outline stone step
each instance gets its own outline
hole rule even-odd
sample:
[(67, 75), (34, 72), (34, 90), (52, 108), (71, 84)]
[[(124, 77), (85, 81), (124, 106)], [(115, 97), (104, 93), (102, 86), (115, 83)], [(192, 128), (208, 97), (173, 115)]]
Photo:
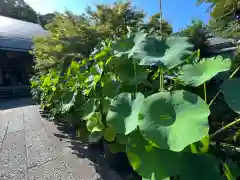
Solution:
[(18, 87), (14, 86), (16, 87), (0, 87), (0, 99), (7, 99), (16, 98), (23, 97), (27, 97), (31, 96), (31, 92), (30, 92), (31, 90), (30, 86), (16, 86)]

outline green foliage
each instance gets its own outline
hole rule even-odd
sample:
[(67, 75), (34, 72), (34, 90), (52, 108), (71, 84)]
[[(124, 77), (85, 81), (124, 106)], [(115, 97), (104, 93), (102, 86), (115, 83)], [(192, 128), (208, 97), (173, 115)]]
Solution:
[(180, 175), (180, 179), (186, 180), (190, 180), (194, 179), (198, 180), (207, 179), (222, 179), (218, 167), (219, 163), (215, 157), (207, 154), (201, 155), (194, 155), (190, 153), (179, 153), (171, 151), (160, 149), (152, 146), (149, 142), (144, 139), (138, 130), (131, 135), (130, 140), (127, 146), (127, 154), (130, 162), (134, 169), (144, 178), (148, 180), (161, 180), (170, 176), (173, 177)]
[(100, 4), (96, 6), (96, 10), (94, 10), (90, 7), (87, 8), (87, 11), (88, 19), (94, 22), (96, 28), (102, 31), (105, 31), (108, 35), (109, 36), (118, 36), (124, 34), (122, 33), (127, 33), (127, 26), (134, 27), (138, 25), (142, 22), (145, 15), (145, 13), (144, 12), (133, 7), (130, 1), (126, 1), (124, 2), (118, 1), (111, 5)]
[(35, 46), (33, 52), (34, 56), (36, 57), (35, 62), (35, 69), (39, 70), (40, 69), (46, 69), (50, 67), (55, 67), (53, 68), (60, 67), (65, 68), (69, 65), (71, 61), (80, 59), (78, 58), (88, 57), (93, 50), (95, 45), (100, 42), (99, 38), (101, 35), (94, 27), (90, 26), (88, 22), (84, 19), (80, 19), (76, 20), (73, 14), (69, 12), (64, 13), (66, 14), (57, 14), (52, 22), (45, 27), (52, 35), (45, 37), (40, 37), (35, 39)]
[(25, 21), (36, 23), (37, 21), (37, 13), (23, 0), (1, 0), (0, 3), (0, 15), (1, 15)]
[(45, 27), (45, 25), (49, 24), (50, 23), (51, 23), (55, 16), (55, 13), (46, 13), (48, 14), (40, 15), (39, 14), (39, 19), (42, 26)]
[[(96, 9), (87, 8), (84, 14), (77, 16), (68, 11), (62, 14), (59, 13), (53, 14), (40, 15), (40, 20), (45, 27), (49, 32), (49, 36), (45, 37), (39, 37), (34, 40), (35, 47), (32, 53), (35, 57), (35, 68), (37, 71), (50, 68), (61, 68), (65, 69), (70, 63), (71, 61), (86, 58), (88, 58), (95, 48), (105, 41), (105, 40), (109, 42), (123, 36), (127, 33), (129, 28), (133, 28), (136, 31), (144, 26), (147, 30), (153, 27), (158, 28), (149, 24), (157, 24), (155, 23), (142, 23), (145, 16), (144, 12), (133, 7), (129, 0), (129, 2), (117, 2), (111, 5), (100, 4), (96, 6)], [(163, 27), (166, 36), (170, 34), (172, 28), (168, 25)], [(105, 57), (103, 53), (108, 53), (106, 47), (105, 51), (102, 51), (103, 54), (99, 54), (96, 60), (102, 56)], [(151, 31), (151, 33), (147, 31), (146, 34), (153, 34)], [(164, 21), (166, 25), (168, 23)]]
[[(220, 72), (230, 70), (231, 64), (230, 60), (219, 57), (207, 59), (189, 60), (194, 56), (191, 52), (191, 44), (183, 37), (161, 37), (133, 31), (121, 37), (117, 37), (112, 40), (107, 40), (97, 45), (91, 55), (80, 56), (78, 61), (71, 61), (64, 69), (60, 67), (51, 68), (40, 73), (38, 77), (32, 80), (32, 88), (36, 90), (40, 89), (39, 97), (42, 108), (49, 109), (55, 119), (59, 116), (71, 117), (75, 123), (79, 125), (78, 134), (83, 136), (87, 134), (89, 143), (95, 143), (102, 139), (106, 141), (112, 153), (121, 152), (126, 152), (133, 168), (146, 180), (159, 180), (167, 178), (179, 178), (185, 180), (200, 179), (208, 179), (221, 180), (228, 176), (221, 171), (224, 166), (224, 161), (209, 151), (211, 137), (209, 133), (209, 120), (210, 110), (209, 105), (195, 92), (193, 88), (209, 81)], [(156, 68), (154, 71), (152, 64)]]
[(161, 40), (160, 37), (148, 37), (148, 38), (141, 42), (139, 45), (138, 51), (136, 53), (136, 57), (140, 59), (140, 65), (144, 65), (149, 66), (154, 65), (160, 67), (166, 66), (167, 68), (171, 69), (183, 63), (184, 61), (184, 57), (186, 58), (187, 54), (188, 55), (192, 53), (189, 50), (192, 46), (188, 43), (186, 38), (182, 37), (170, 37), (165, 40)]
[(200, 50), (200, 55), (201, 57), (205, 57), (209, 55), (208, 48), (209, 50), (209, 44), (207, 40), (210, 33), (209, 31), (210, 31), (208, 27), (202, 21), (198, 20), (193, 20), (192, 23), (182, 30), (180, 32), (176, 33), (176, 35), (185, 36), (189, 38), (189, 40), (188, 40), (194, 47), (194, 51)]
[[(140, 111), (140, 120), (139, 125), (141, 132), (145, 138), (149, 139), (162, 149), (165, 149), (178, 152), (183, 150), (188, 145), (201, 140), (205, 136), (208, 134), (209, 127), (208, 126), (208, 118), (210, 111), (207, 105), (201, 98), (196, 95), (186, 91), (178, 90), (177, 91), (156, 93), (152, 95), (147, 97), (144, 101), (142, 107)], [(192, 120), (195, 113), (200, 115)], [(196, 132), (196, 126), (198, 130)]]
[(204, 58), (199, 62), (193, 65), (189, 64), (183, 66), (181, 71), (180, 74), (180, 79), (185, 83), (183, 84), (194, 86), (196, 87), (202, 84), (211, 79), (215, 76), (220, 72), (227, 71), (231, 68), (231, 60), (229, 59), (224, 59), (220, 56), (216, 56), (218, 57), (208, 58)]
[(240, 96), (239, 92), (240, 84), (240, 79), (230, 79), (232, 80), (225, 81), (222, 85), (221, 87), (223, 90), (225, 100), (231, 108), (233, 110), (238, 113), (240, 113)]
[(127, 93), (121, 93), (114, 98), (111, 103), (110, 108), (107, 115), (106, 121), (113, 126), (113, 127), (118, 133), (126, 135), (130, 133), (134, 130), (135, 130), (138, 125), (138, 118), (140, 109), (144, 99), (144, 95), (140, 93), (133, 94)]
[(141, 29), (148, 33), (152, 35), (159, 35), (161, 34), (160, 29), (160, 22), (162, 23), (162, 31), (164, 32), (162, 32), (164, 37), (166, 37), (170, 35), (171, 33), (172, 35), (173, 30), (170, 24), (167, 22), (163, 20), (162, 21), (162, 22), (160, 20), (160, 13), (155, 13), (157, 14), (152, 15), (149, 19), (147, 23), (143, 24), (141, 24), (140, 29)]
[(210, 5), (210, 9), (211, 17), (209, 24), (212, 29), (218, 34), (224, 37), (228, 37), (237, 38), (240, 36), (240, 28), (239, 30), (240, 24), (240, 1), (238, 0), (198, 0), (199, 4), (203, 2), (209, 3)]
[(100, 112), (95, 112), (91, 114), (87, 119), (86, 128), (87, 126), (88, 131), (92, 132), (91, 133), (95, 132), (99, 132), (103, 131), (104, 127), (103, 123), (102, 122), (102, 116)]

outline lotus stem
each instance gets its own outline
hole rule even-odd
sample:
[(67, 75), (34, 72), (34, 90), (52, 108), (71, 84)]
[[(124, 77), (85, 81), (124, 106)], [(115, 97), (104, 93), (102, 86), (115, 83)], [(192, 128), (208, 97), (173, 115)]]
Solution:
[(204, 84), (204, 99), (207, 104), (207, 94), (206, 81)]
[(161, 72), (159, 72), (159, 92), (161, 92), (162, 88), (162, 83)]
[(211, 135), (210, 136), (210, 140), (212, 138), (223, 131), (232, 126), (238, 123), (240, 123), (240, 119), (236, 119), (236, 120), (230, 123), (218, 130), (214, 133)]
[(163, 37), (163, 33), (162, 20), (163, 22), (162, 13), (162, 0), (159, 0), (160, 16), (160, 34), (162, 39)]
[(163, 93), (164, 89), (164, 74), (162, 70), (161, 74), (162, 80), (162, 89), (161, 89)]
[[(136, 64), (133, 60), (134, 69), (134, 73), (135, 79), (137, 75), (136, 68)], [(138, 85), (136, 83), (135, 89), (136, 94), (137, 93)]]
[(229, 77), (230, 80), (239, 70), (240, 68), (240, 64), (235, 70)]
[(164, 91), (164, 74), (162, 70), (160, 70), (159, 73), (159, 91), (162, 92)]
[(209, 104), (209, 108), (215, 100), (221, 92), (221, 91), (220, 89), (214, 97)]

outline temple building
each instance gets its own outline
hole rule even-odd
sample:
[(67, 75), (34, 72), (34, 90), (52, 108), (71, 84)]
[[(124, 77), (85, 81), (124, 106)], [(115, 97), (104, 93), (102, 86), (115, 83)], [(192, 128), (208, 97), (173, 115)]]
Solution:
[(36, 36), (43, 36), (47, 35), (47, 31), (46, 31), (38, 24), (31, 23), (10, 18), (2, 16), (0, 16), (0, 98), (6, 98), (18, 96), (18, 97), (23, 96), (29, 94), (30, 86), (29, 79), (34, 70), (32, 69), (33, 63), (33, 57), (29, 52), (32, 48), (33, 45), (32, 38)]

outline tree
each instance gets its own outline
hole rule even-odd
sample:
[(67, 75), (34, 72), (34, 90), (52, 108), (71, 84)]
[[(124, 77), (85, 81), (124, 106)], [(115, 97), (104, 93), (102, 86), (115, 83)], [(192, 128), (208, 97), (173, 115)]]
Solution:
[[(84, 14), (77, 16), (69, 12), (63, 13), (65, 14), (56, 13), (54, 18), (44, 27), (50, 32), (51, 36), (42, 38), (35, 40), (35, 45), (34, 54), (36, 58), (36, 69), (40, 69), (52, 67), (66, 67), (71, 60), (88, 58), (91, 53), (100, 42), (107, 39), (112, 40), (115, 36), (120, 37), (128, 32), (128, 27), (138, 28), (142, 27), (145, 14), (144, 12), (133, 7), (130, 2), (117, 2), (111, 5), (100, 4), (96, 6), (96, 10), (92, 10), (89, 6)], [(145, 24), (145, 27), (150, 30), (152, 27), (159, 34), (159, 28), (158, 15), (156, 15), (151, 18), (149, 23)], [(171, 26), (164, 20), (163, 24), (165, 34), (170, 34), (172, 30)]]
[(208, 49), (209, 45), (207, 39), (209, 32), (210, 34), (208, 27), (200, 20), (193, 20), (191, 24), (192, 25), (189, 25), (181, 31), (175, 34), (179, 35), (189, 37), (189, 42), (194, 45), (194, 49), (195, 51), (199, 49), (200, 51), (201, 57), (204, 57), (208, 55)]
[(41, 15), (40, 13), (39, 18), (40, 22), (43, 27), (46, 27), (44, 26), (52, 22), (54, 18), (56, 15), (55, 13), (48, 13), (44, 15)]
[(23, 1), (25, 0), (1, 0), (0, 3), (0, 15), (1, 15), (13, 18), (30, 22), (36, 23), (37, 21), (37, 14), (28, 4)]
[(33, 52), (36, 58), (36, 64), (35, 68), (40, 69), (52, 67), (66, 67), (71, 60), (82, 59), (88, 57), (94, 49), (94, 47), (102, 41), (108, 38), (112, 39), (115, 35), (120, 36), (127, 32), (127, 26), (135, 26), (139, 24), (143, 21), (144, 13), (132, 7), (130, 2), (124, 3), (117, 2), (112, 5), (97, 5), (96, 12), (89, 8), (88, 7), (86, 13), (79, 16), (76, 16), (70, 12), (62, 14), (57, 13), (51, 22), (44, 27), (50, 32), (51, 36), (42, 38), (35, 39), (35, 47)]
[[(142, 26), (142, 29), (146, 30), (148, 33), (153, 34), (159, 35), (161, 34), (160, 29), (160, 13), (157, 13), (155, 14), (150, 17), (148, 22), (144, 24), (140, 25)], [(162, 26), (163, 36), (169, 36), (173, 31), (172, 26), (166, 21), (162, 20)]]
[(90, 7), (87, 8), (86, 11), (87, 16), (92, 23), (99, 31), (105, 32), (110, 36), (114, 35), (118, 36), (123, 33), (127, 33), (127, 26), (134, 27), (138, 25), (143, 22), (143, 18), (145, 17), (145, 13), (143, 11), (139, 10), (132, 6), (130, 1), (124, 2), (117, 1), (119, 2), (115, 2), (113, 5), (109, 5), (101, 4), (96, 6), (96, 10), (94, 10)]
[(227, 37), (236, 38), (240, 37), (240, 0), (198, 0), (198, 4), (200, 4), (203, 2), (210, 3), (210, 7), (211, 19), (209, 23), (210, 27), (218, 34), (224, 37)]
[(83, 18), (76, 19), (74, 15), (70, 11), (63, 14), (57, 13), (52, 22), (46, 25), (46, 28), (52, 36), (42, 37), (34, 39), (35, 44), (33, 52), (34, 56), (36, 57), (35, 62), (36, 62), (35, 67), (37, 70), (52, 67), (65, 67), (73, 60), (86, 57), (92, 52), (95, 45), (99, 43), (101, 34)]

